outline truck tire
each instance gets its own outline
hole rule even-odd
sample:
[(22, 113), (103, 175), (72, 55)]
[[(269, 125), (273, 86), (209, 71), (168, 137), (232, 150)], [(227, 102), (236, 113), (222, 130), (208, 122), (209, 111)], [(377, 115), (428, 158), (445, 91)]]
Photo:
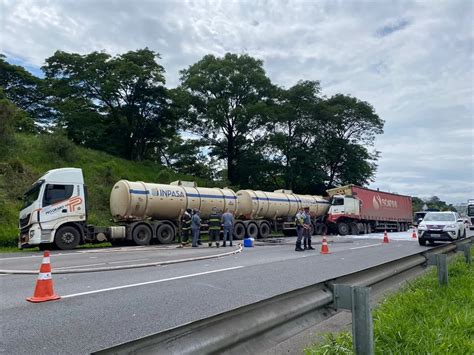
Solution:
[(243, 223), (242, 223), (239, 222), (234, 224), (234, 232), (233, 230), (234, 238), (237, 240), (241, 240), (245, 237), (246, 229)]
[(79, 244), (80, 240), (80, 234), (77, 229), (71, 226), (64, 226), (59, 229), (55, 234), (54, 243), (57, 248), (61, 250), (70, 250), (75, 248)]
[(349, 234), (350, 230), (349, 225), (346, 223), (342, 222), (337, 224), (338, 233), (342, 236), (345, 236)]
[(259, 237), (262, 238), (267, 238), (269, 237), (271, 233), (271, 229), (269, 224), (265, 222), (262, 222), (259, 227)]
[(152, 230), (148, 225), (144, 224), (140, 224), (134, 227), (132, 234), (132, 239), (135, 244), (140, 246), (149, 245), (152, 238)]
[(359, 235), (360, 231), (359, 228), (356, 223), (350, 223), (350, 229), (351, 235)]
[(256, 224), (254, 223), (249, 223), (247, 226), (246, 231), (247, 229), (247, 236), (252, 238), (257, 239), (258, 233), (258, 228)]
[(175, 238), (175, 231), (173, 227), (168, 224), (161, 224), (157, 229), (156, 236), (158, 241), (162, 244), (169, 244), (173, 242)]

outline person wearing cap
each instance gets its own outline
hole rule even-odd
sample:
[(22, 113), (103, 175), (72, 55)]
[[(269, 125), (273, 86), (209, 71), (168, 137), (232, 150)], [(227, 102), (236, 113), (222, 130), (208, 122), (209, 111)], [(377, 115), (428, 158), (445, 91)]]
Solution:
[(190, 239), (191, 228), (192, 210), (190, 209), (186, 209), (181, 219), (181, 227), (182, 225), (181, 232), (182, 230), (181, 239), (181, 244), (183, 247), (189, 244), (188, 240)]
[(301, 208), (300, 207), (295, 217), (296, 229), (297, 233), (297, 237), (295, 251), (303, 251), (302, 247), (301, 249), (301, 244), (303, 236), (304, 215), (303, 209)]
[(192, 241), (192, 247), (198, 247), (199, 240), (200, 236), (200, 228), (201, 224), (200, 211), (197, 209), (195, 209), (191, 221)]
[(304, 208), (303, 223), (303, 238), (304, 250), (314, 250), (314, 249), (311, 245), (311, 240), (312, 230), (311, 219), (310, 210), (309, 206)]
[(221, 223), (221, 215), (222, 214), (218, 213), (217, 207), (213, 207), (212, 212), (209, 217), (209, 247), (213, 246), (212, 245), (213, 240), (217, 246), (215, 247), (219, 247)]

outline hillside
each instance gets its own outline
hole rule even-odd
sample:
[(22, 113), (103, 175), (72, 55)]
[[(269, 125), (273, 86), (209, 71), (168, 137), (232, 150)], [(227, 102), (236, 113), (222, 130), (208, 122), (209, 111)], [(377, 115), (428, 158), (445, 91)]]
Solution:
[[(17, 134), (11, 142), (0, 144), (0, 246), (17, 246), (17, 231), (18, 215), (22, 203), (17, 199), (26, 191), (29, 186), (48, 170), (63, 167), (76, 167), (82, 169), (89, 192), (90, 211), (89, 224), (106, 225), (110, 224), (109, 201), (109, 196), (111, 189), (116, 181), (123, 179), (165, 183), (179, 179), (196, 180), (192, 177), (179, 175), (160, 165), (150, 162), (134, 162), (115, 157), (105, 153), (77, 146), (62, 136), (48, 135), (34, 135)], [(198, 184), (203, 186), (215, 185), (209, 182), (197, 180)]]

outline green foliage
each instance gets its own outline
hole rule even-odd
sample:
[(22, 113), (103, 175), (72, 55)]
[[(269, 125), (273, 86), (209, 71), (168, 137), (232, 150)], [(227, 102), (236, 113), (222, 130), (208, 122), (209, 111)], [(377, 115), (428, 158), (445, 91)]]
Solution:
[(23, 195), (30, 185), (48, 170), (64, 167), (73, 167), (82, 168), (89, 193), (90, 212), (89, 217), (89, 223), (99, 225), (110, 225), (109, 196), (113, 185), (120, 179), (155, 182), (162, 177), (168, 182), (181, 179), (191, 181), (197, 181), (199, 186), (205, 186), (212, 185), (212, 183), (185, 175), (177, 174), (154, 162), (134, 162), (112, 156), (105, 153), (77, 146), (67, 140), (64, 136), (47, 134), (37, 135), (16, 134), (9, 154), (0, 158), (0, 246), (16, 246), (18, 233), (18, 215), (21, 208), (21, 202), (17, 198)]
[[(418, 279), (401, 291), (388, 297), (382, 305), (375, 310), (373, 315), (374, 325), (375, 354), (474, 354), (474, 269), (464, 262), (464, 258), (461, 256), (449, 265), (449, 287), (439, 287), (435, 269), (431, 270), (428, 275)], [(305, 350), (305, 354), (352, 354), (352, 339), (350, 333), (345, 332), (338, 335), (328, 334), (323, 344), (317, 345)]]
[(436, 196), (432, 196), (432, 197), (424, 199), (419, 198), (417, 197), (413, 197), (412, 200), (413, 211), (415, 212), (422, 211), (423, 206), (426, 204), (427, 208), (442, 211), (455, 211), (456, 213), (456, 209), (452, 204), (448, 204), (444, 201), (442, 201)]
[(164, 68), (155, 60), (160, 58), (159, 53), (146, 49), (132, 51), (113, 57), (104, 52), (94, 52), (84, 55), (58, 51), (51, 57), (46, 59), (46, 65), (42, 68), (46, 75), (50, 95), (54, 97), (54, 107), (60, 112), (58, 120), (59, 125), (66, 128), (68, 135), (74, 142), (132, 160), (143, 160), (147, 158), (155, 158), (156, 148), (164, 148), (169, 137), (173, 136), (176, 129), (174, 119), (169, 110), (169, 98), (165, 87)]
[[(34, 117), (37, 122), (46, 122), (53, 116), (49, 106), (47, 97), (44, 89), (42, 80), (34, 76), (22, 67), (17, 65), (12, 65), (5, 60), (5, 56), (0, 54), (0, 98), (4, 97), (7, 98), (12, 102), (20, 109), (27, 113), (30, 117)], [(29, 128), (31, 128), (29, 123)]]
[(243, 150), (249, 150), (253, 143), (259, 139), (258, 131), (268, 119), (268, 104), (273, 87), (263, 68), (263, 62), (246, 55), (239, 55), (227, 53), (223, 58), (218, 58), (212, 55), (206, 55), (198, 62), (181, 72), (181, 83), (182, 97), (188, 95), (187, 99), (181, 99), (188, 104), (186, 112), (187, 125), (191, 130), (208, 141), (208, 145), (212, 148), (211, 154), (226, 161), (227, 177), (232, 184), (238, 184), (249, 176), (250, 170), (243, 176), (237, 173), (238, 166), (243, 164), (242, 160)]

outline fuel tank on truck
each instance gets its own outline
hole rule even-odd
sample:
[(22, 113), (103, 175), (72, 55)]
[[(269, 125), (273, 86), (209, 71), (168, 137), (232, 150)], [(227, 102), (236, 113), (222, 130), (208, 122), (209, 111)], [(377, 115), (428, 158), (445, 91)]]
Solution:
[(295, 194), (290, 190), (277, 190), (273, 192), (258, 191), (252, 190), (240, 190), (236, 192), (238, 204), (237, 217), (248, 219), (272, 219), (284, 217), (294, 216), (300, 207), (309, 207), (311, 215), (314, 217), (320, 216), (326, 213), (329, 207), (329, 202), (320, 196), (304, 195)]
[(150, 218), (158, 220), (167, 219), (178, 219), (187, 208), (196, 209), (200, 209), (202, 218), (207, 218), (212, 211), (213, 206), (221, 212), (227, 209), (231, 212), (235, 212), (237, 207), (237, 199), (235, 193), (231, 190), (226, 188), (222, 189), (218, 188), (202, 188), (198, 187), (194, 184), (190, 185), (177, 182), (170, 184), (159, 184), (139, 182), (133, 182), (125, 180), (121, 180), (116, 183), (112, 189), (110, 197), (110, 210), (113, 217), (118, 220), (132, 220)]

